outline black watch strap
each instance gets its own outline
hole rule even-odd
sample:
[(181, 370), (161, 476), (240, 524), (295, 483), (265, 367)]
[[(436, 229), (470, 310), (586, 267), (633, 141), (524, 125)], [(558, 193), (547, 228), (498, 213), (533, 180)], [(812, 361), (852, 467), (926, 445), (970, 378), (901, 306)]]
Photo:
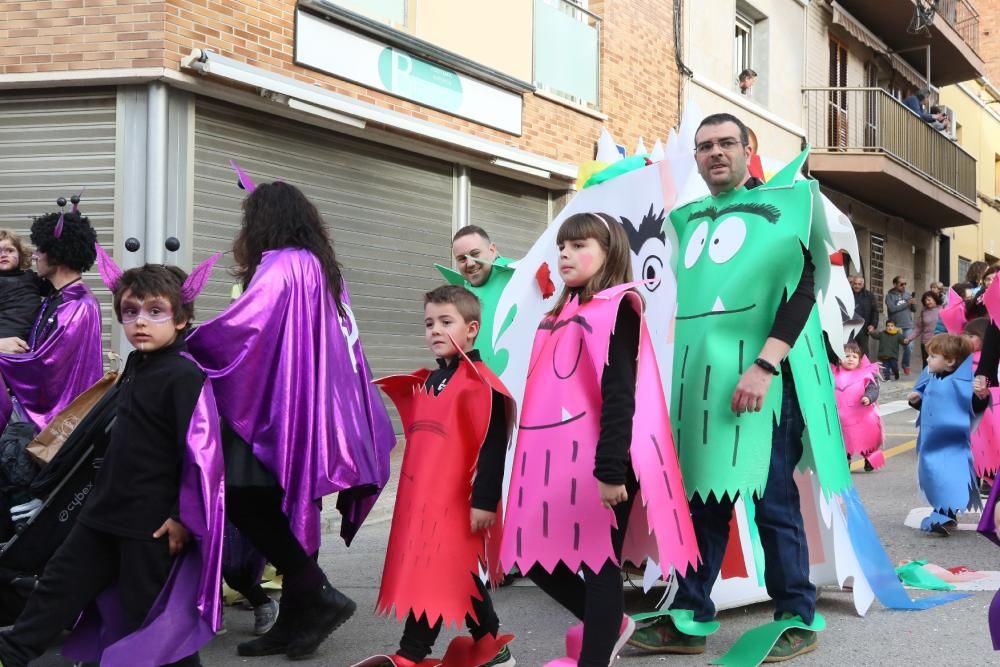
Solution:
[(775, 366), (768, 361), (758, 356), (753, 363), (759, 367), (775, 376), (779, 375), (779, 371)]

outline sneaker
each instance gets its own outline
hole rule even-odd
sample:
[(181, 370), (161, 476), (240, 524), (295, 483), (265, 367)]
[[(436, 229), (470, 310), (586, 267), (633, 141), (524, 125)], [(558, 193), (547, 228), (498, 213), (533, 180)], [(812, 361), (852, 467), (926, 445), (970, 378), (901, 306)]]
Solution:
[(871, 472), (875, 470), (874, 466), (871, 463), (868, 459), (865, 459), (864, 464), (864, 471), (867, 472)]
[(787, 661), (816, 649), (818, 644), (816, 632), (798, 628), (790, 628), (782, 634), (763, 661), (769, 663)]
[(272, 600), (253, 608), (254, 618), (254, 624), (253, 633), (258, 636), (264, 635), (273, 627), (277, 620), (279, 613), (279, 602)]
[(631, 646), (641, 649), (647, 653), (666, 654), (701, 654), (705, 652), (707, 637), (688, 635), (677, 630), (669, 616), (665, 616), (658, 619), (651, 624), (636, 630), (626, 642)]
[(480, 666), (481, 667), (513, 667), (516, 665), (516, 661), (512, 656), (508, 646), (504, 645), (492, 660)]

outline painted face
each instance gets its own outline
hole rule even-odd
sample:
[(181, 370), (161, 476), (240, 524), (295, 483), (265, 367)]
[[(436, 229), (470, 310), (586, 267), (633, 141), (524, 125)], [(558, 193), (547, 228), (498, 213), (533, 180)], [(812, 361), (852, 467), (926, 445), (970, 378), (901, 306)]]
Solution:
[(595, 238), (569, 240), (559, 245), (559, 272), (564, 282), (570, 287), (580, 287), (586, 284), (588, 280), (598, 273), (603, 266), (606, 258), (605, 252)]
[(452, 250), (459, 271), (471, 285), (478, 287), (488, 280), (492, 268), (491, 264), (498, 256), (495, 244), (489, 242), (478, 234), (468, 234), (454, 241)]
[(431, 352), (437, 357), (449, 360), (459, 353), (451, 338), (466, 352), (472, 350), (475, 339), (479, 331), (479, 321), (466, 322), (453, 304), (428, 303), (425, 307), (425, 339)]
[(187, 319), (179, 323), (174, 322), (174, 315), (169, 299), (163, 296), (149, 295), (141, 299), (132, 294), (132, 290), (126, 290), (121, 301), (121, 319), (128, 341), (138, 350), (144, 352), (152, 352), (170, 345), (176, 340), (178, 333), (186, 327)]
[(19, 268), (20, 262), (20, 256), (16, 248), (9, 239), (0, 240), (0, 271), (11, 271)]
[(859, 355), (853, 352), (847, 352), (841, 362), (841, 367), (846, 370), (855, 370), (860, 364), (860, 359)]
[(726, 122), (716, 125), (707, 125), (700, 128), (695, 137), (695, 155), (698, 171), (713, 195), (732, 190), (739, 186), (747, 179), (748, 169), (747, 165), (751, 155), (750, 146), (742, 144), (740, 128), (734, 122)]
[(955, 361), (942, 356), (942, 355), (934, 353), (928, 353), (927, 368), (930, 372), (937, 373), (942, 373), (953, 370), (955, 367)]

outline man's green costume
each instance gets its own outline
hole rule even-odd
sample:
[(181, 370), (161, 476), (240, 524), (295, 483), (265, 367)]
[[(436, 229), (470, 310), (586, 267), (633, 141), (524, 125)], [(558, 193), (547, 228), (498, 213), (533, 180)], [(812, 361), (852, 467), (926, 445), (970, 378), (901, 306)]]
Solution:
[[(766, 184), (752, 190), (737, 189), (693, 202), (671, 212), (670, 218), (680, 241), (677, 268), (679, 302), (675, 333), (675, 356), (671, 415), (688, 497), (761, 496), (766, 483), (774, 424), (779, 422), (783, 383), (772, 381), (761, 411), (735, 415), (729, 405), (737, 383), (765, 343), (783, 294), (790, 295), (796, 288), (803, 269), (805, 246), (816, 260), (816, 285), (826, 286), (829, 272), (826, 225), (814, 223), (814, 204), (820, 201), (816, 180), (794, 180), (808, 153), (804, 152)], [(806, 427), (802, 467), (814, 470), (827, 497), (851, 485), (819, 315), (815, 306), (788, 357)]]
[[(480, 331), (475, 344), (475, 349), (479, 350), (483, 363), (499, 377), (506, 367), (509, 355), (508, 350), (494, 350), (493, 343), (502, 331), (494, 331), (494, 319), (497, 306), (501, 295), (513, 274), (513, 260), (498, 255), (492, 262), (492, 268), (486, 282), (479, 286), (474, 286), (459, 273), (451, 269), (438, 264), (435, 265), (449, 284), (463, 286), (475, 294), (481, 302), (481, 318)], [(512, 310), (505, 325), (509, 324), (516, 311)]]

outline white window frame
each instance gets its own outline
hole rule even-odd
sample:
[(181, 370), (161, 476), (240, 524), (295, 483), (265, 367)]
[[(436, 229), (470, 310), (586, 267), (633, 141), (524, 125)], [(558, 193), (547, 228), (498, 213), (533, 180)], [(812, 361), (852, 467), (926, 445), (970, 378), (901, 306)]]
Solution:
[(755, 21), (744, 13), (737, 11), (734, 20), (734, 33), (743, 33), (734, 35), (734, 78), (738, 78), (743, 69), (753, 69), (753, 34)]

